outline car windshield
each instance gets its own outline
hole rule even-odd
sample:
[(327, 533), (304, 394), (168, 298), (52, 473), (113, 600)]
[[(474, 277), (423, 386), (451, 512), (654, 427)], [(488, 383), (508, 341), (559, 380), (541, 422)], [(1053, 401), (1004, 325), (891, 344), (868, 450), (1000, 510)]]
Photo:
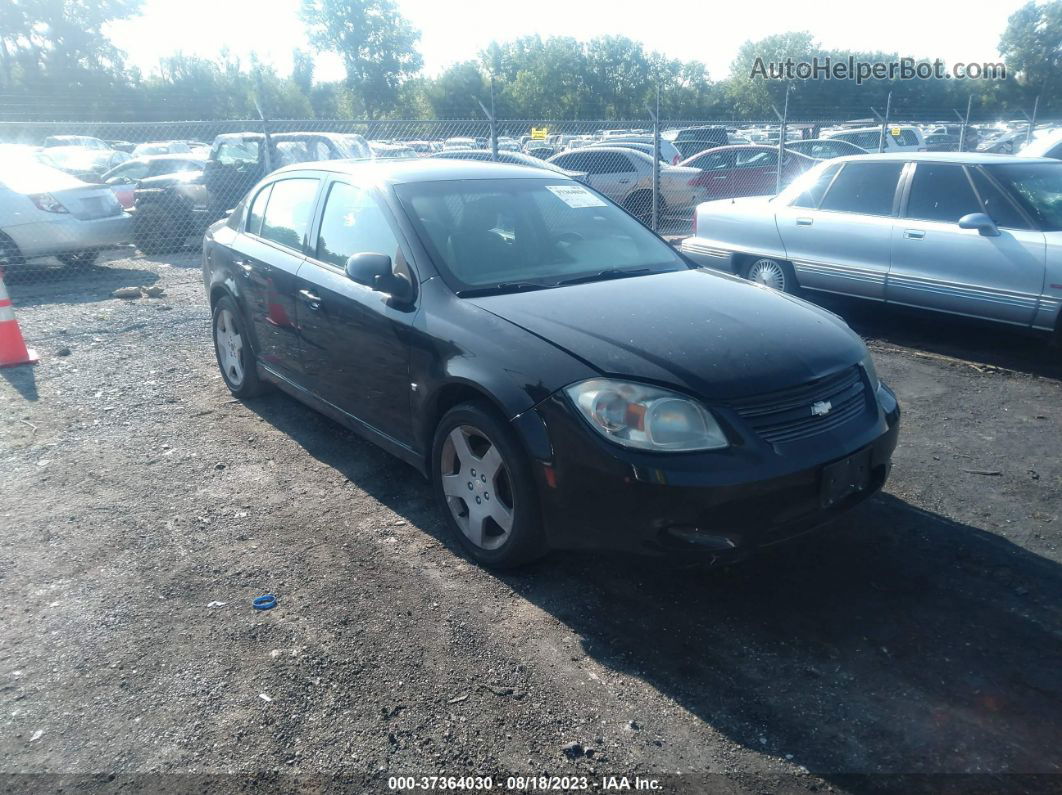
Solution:
[(445, 281), (457, 292), (483, 287), (518, 288), (525, 286), (550, 286), (575, 277), (613, 278), (622, 271), (655, 272), (682, 270), (688, 266), (672, 249), (625, 212), (580, 184), (569, 180), (541, 179), (493, 179), (410, 183), (396, 186), (396, 193), (440, 269)]
[(1037, 221), (1045, 231), (1062, 231), (1062, 163), (1034, 163), (994, 164), (986, 166), (989, 172), (998, 179)]

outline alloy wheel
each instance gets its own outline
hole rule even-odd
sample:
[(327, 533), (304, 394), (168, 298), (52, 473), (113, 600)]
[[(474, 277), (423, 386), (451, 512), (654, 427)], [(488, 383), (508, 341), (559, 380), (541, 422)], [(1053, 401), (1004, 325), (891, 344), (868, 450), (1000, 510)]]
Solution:
[(748, 269), (747, 279), (783, 292), (787, 289), (786, 274), (780, 263), (772, 259), (762, 258), (754, 262)]
[(242, 385), (244, 378), (243, 339), (233, 313), (227, 309), (223, 309), (217, 316), (215, 335), (219, 361), (222, 370), (231, 385), (237, 389)]
[(442, 489), (453, 518), (470, 543), (481, 549), (494, 550), (505, 544), (514, 526), (516, 508), (511, 474), (497, 446), (482, 431), (468, 425), (454, 427), (442, 445), (440, 466)]

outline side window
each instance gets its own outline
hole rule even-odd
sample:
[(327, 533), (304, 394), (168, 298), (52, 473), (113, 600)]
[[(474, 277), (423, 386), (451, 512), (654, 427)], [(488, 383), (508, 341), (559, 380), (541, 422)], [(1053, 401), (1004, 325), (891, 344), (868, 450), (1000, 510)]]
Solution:
[(581, 153), (571, 153), (562, 155), (552, 162), (562, 168), (570, 170), (579, 170), (584, 171), (588, 170), (588, 166), (585, 154)]
[(824, 169), (819, 175), (806, 189), (802, 191), (792, 203), (794, 207), (816, 208), (840, 167), (838, 163)]
[(908, 218), (931, 221), (955, 223), (964, 215), (981, 211), (981, 206), (966, 176), (962, 166), (930, 163), (917, 163), (912, 181), (906, 214)]
[(737, 154), (735, 164), (737, 168), (750, 168), (775, 166), (777, 163), (777, 152), (773, 151), (751, 150), (740, 150)]
[(274, 183), (265, 212), (261, 232), (262, 237), (293, 249), (300, 249), (307, 233), (312, 219), (319, 180), (311, 178), (293, 178), (280, 180)]
[(375, 198), (368, 190), (337, 182), (330, 189), (323, 212), (320, 230), (316, 247), (316, 259), (344, 269), (348, 260), (353, 254), (370, 252), (389, 255), (394, 263), (399, 263), (402, 259), (398, 242), (382, 209)]
[(820, 205), (820, 210), (828, 210), (873, 215), (886, 216), (891, 214), (897, 182), (904, 164), (900, 162), (863, 163), (849, 162), (843, 168), (831, 185)]
[(217, 161), (224, 165), (235, 165), (247, 163), (257, 163), (259, 157), (257, 141), (224, 141), (219, 144), (216, 154)]
[(703, 170), (718, 170), (725, 169), (733, 165), (730, 158), (725, 153), (713, 153), (699, 158), (691, 164)]
[(1046, 152), (1043, 156), (1057, 159), (1062, 159), (1062, 143), (1059, 143)]
[(919, 142), (917, 134), (914, 130), (908, 129), (901, 129), (899, 136), (891, 136), (897, 145), (908, 147), (918, 146)]
[(148, 163), (140, 162), (142, 163), (132, 163), (116, 171), (114, 175), (107, 180), (107, 184), (120, 184), (141, 179), (147, 176), (149, 167)]
[(987, 213), (999, 227), (1022, 229), (1030, 228), (1028, 224), (1018, 211), (1002, 192), (979, 168), (970, 168), (970, 175)]
[(595, 152), (586, 154), (587, 160), (587, 170), (589, 174), (604, 174), (629, 173), (635, 170), (628, 158), (618, 152)]
[(273, 184), (269, 184), (258, 193), (251, 204), (248, 216), (246, 231), (251, 234), (260, 235), (265, 210)]

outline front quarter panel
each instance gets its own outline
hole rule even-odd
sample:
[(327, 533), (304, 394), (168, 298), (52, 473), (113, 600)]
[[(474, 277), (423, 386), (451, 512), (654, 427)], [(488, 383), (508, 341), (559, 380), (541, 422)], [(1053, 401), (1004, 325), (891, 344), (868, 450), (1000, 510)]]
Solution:
[(765, 197), (752, 197), (744, 199), (727, 199), (701, 203), (696, 210), (697, 234), (681, 242), (681, 250), (699, 265), (733, 273), (736, 266), (734, 255), (750, 255), (786, 259), (786, 253), (777, 229), (773, 204)]
[(596, 370), (542, 339), (474, 304), (471, 300), (458, 298), (436, 277), (422, 284), (422, 310), (417, 319), (411, 354), (411, 380), (414, 385), (412, 407), (416, 433), (427, 450), (447, 391), (456, 387), (466, 393), (477, 392), (490, 402), (507, 420), (511, 420), (543, 400), (563, 386), (599, 374)]
[(1046, 270), (1043, 290), (1033, 324), (1037, 328), (1062, 332), (1060, 321), (1062, 314), (1062, 231), (1045, 232), (1046, 250)]

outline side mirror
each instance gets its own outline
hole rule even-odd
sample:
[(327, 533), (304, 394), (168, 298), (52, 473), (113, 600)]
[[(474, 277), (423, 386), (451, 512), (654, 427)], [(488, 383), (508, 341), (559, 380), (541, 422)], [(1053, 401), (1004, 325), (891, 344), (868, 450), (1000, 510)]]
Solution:
[(353, 255), (348, 259), (345, 270), (347, 276), (353, 281), (366, 286), (375, 291), (389, 295), (398, 302), (407, 302), (413, 298), (413, 288), (407, 276), (394, 273), (391, 258), (383, 254), (366, 252)]
[(987, 214), (981, 213), (970, 213), (960, 218), (958, 222), (958, 226), (963, 229), (977, 229), (982, 236), (999, 236), (1000, 233), (995, 223)]

